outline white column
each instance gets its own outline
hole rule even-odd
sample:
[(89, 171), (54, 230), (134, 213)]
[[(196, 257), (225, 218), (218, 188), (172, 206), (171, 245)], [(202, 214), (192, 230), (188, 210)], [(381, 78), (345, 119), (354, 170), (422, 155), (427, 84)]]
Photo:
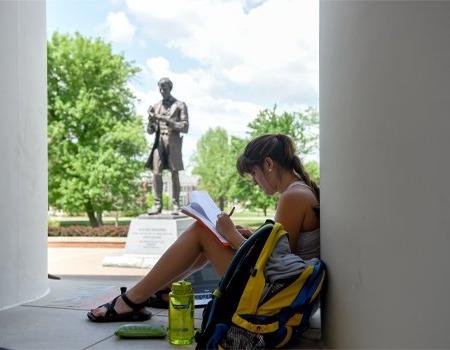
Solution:
[(0, 195), (0, 310), (44, 295), (48, 291), (47, 274), (47, 142), (46, 129), (47, 101), (46, 76), (46, 36), (45, 1), (0, 1), (0, 146), (1, 152)]
[(320, 11), (320, 67), (322, 252), (330, 273), (330, 287), (324, 327), (327, 345), (342, 348), (450, 348), (450, 60), (450, 1), (326, 1), (322, 0)]

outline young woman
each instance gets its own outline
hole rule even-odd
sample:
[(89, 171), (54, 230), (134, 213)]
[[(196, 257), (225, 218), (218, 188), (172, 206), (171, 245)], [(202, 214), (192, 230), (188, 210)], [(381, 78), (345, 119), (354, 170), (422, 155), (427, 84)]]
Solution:
[[(319, 188), (309, 177), (295, 151), (294, 143), (288, 136), (280, 134), (267, 134), (259, 137), (251, 141), (237, 161), (237, 170), (241, 176), (250, 175), (254, 184), (259, 186), (269, 196), (280, 194), (274, 221), (281, 223), (288, 233), (290, 249), (304, 259), (318, 258), (320, 254), (318, 209), (319, 205)], [(136, 321), (149, 319), (152, 315), (145, 308), (148, 299), (160, 290), (169, 287), (171, 283), (187, 276), (203, 267), (209, 260), (219, 275), (223, 276), (234, 255), (246, 238), (247, 231), (235, 225), (227, 214), (220, 213), (217, 222), (217, 229), (231, 244), (231, 248), (225, 248), (211, 235), (204, 232), (205, 228), (195, 221), (169, 248), (146, 276), (133, 287), (110, 302), (90, 311), (87, 317), (93, 322)]]

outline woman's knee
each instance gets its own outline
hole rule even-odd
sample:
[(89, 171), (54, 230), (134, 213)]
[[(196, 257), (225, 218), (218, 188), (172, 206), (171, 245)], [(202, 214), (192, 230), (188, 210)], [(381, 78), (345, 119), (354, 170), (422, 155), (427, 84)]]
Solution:
[(208, 246), (219, 244), (211, 232), (208, 232), (207, 228), (196, 221), (188, 227), (180, 237), (188, 240), (191, 242), (195, 241), (198, 245), (201, 251), (205, 251), (205, 248)]
[(199, 221), (196, 221), (190, 225), (182, 234), (183, 237), (190, 236), (197, 238), (198, 238), (200, 232), (206, 229), (202, 226), (202, 225), (197, 222)]

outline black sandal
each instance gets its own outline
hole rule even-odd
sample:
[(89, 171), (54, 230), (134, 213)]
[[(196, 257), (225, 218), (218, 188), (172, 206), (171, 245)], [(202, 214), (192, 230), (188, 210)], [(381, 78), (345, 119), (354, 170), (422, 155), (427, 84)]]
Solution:
[[(141, 309), (147, 306), (147, 301), (140, 303), (134, 303), (127, 297), (126, 293), (126, 287), (120, 287), (121, 294), (114, 298), (111, 302), (104, 304), (98, 307), (106, 307), (107, 311), (103, 316), (95, 316), (91, 311), (87, 313), (88, 319), (93, 322), (129, 322), (146, 321), (152, 317), (152, 313), (143, 311)], [(133, 310), (131, 311), (119, 314), (114, 308), (117, 300), (120, 296), (125, 304)]]
[(155, 295), (150, 297), (147, 301), (147, 306), (150, 307), (164, 309), (168, 309), (169, 307), (169, 302), (165, 300), (164, 300), (162, 296), (170, 293), (171, 289), (169, 288), (165, 288), (167, 289), (160, 290), (155, 293)]

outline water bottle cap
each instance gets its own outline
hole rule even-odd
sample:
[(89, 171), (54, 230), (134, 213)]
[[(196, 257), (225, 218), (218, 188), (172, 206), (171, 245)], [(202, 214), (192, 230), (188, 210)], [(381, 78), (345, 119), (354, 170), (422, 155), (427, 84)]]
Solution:
[(179, 281), (172, 284), (172, 288), (171, 289), (173, 293), (178, 294), (185, 294), (192, 293), (192, 286), (190, 282), (182, 280), (183, 281)]

